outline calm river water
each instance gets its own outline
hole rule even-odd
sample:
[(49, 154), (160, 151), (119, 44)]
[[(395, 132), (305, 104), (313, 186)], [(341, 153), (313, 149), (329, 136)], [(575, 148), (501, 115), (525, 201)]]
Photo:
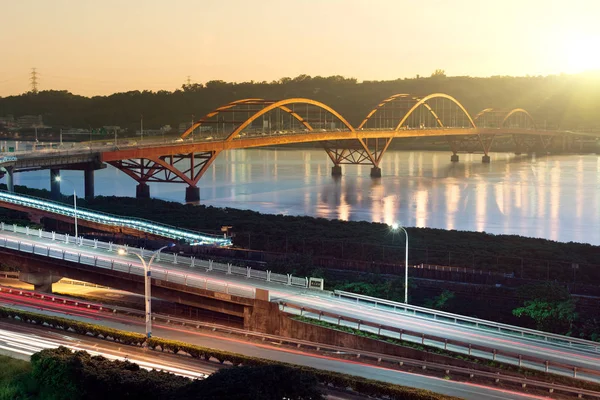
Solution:
[[(292, 215), (306, 215), (331, 219), (376, 221), (390, 224), (394, 222), (412, 226), (488, 232), (498, 234), (513, 234), (562, 241), (585, 242), (600, 245), (600, 157), (596, 155), (562, 155), (538, 157), (517, 156), (501, 153), (491, 154), (491, 164), (481, 164), (481, 154), (460, 154), (460, 163), (450, 163), (450, 152), (420, 151), (389, 151), (383, 158), (381, 179), (370, 179), (370, 166), (344, 165), (341, 179), (332, 178), (330, 161), (324, 151), (288, 149), (253, 149), (223, 152), (200, 181), (202, 204), (253, 210), (265, 213)], [(96, 173), (96, 195), (135, 196), (135, 181), (116, 169), (109, 167)], [(151, 196), (166, 200), (183, 201), (186, 186), (182, 184), (151, 184)], [(49, 189), (49, 170), (16, 174), (14, 183), (31, 187)], [(62, 175), (76, 184), (78, 193), (83, 193), (83, 172), (62, 171)], [(71, 192), (72, 186), (65, 181), (62, 188), (63, 193)]]

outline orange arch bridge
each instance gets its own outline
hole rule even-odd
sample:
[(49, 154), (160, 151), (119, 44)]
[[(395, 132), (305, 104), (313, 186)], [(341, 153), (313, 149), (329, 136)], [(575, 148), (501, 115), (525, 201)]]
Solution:
[(256, 98), (241, 99), (218, 107), (193, 123), (178, 139), (167, 142), (151, 141), (138, 145), (101, 152), (100, 160), (116, 167), (137, 181), (136, 197), (149, 197), (149, 182), (178, 182), (187, 184), (186, 201), (199, 201), (198, 182), (219, 154), (226, 150), (298, 143), (319, 142), (333, 163), (332, 175), (342, 175), (341, 164), (371, 164), (371, 177), (381, 177), (380, 164), (393, 139), (430, 137), (446, 140), (452, 152), (451, 161), (458, 161), (459, 152), (482, 152), (482, 162), (490, 162), (489, 153), (496, 136), (511, 137), (518, 151), (546, 151), (555, 137), (565, 136), (564, 132), (538, 130), (536, 123), (528, 112), (522, 109), (506, 110), (485, 109), (472, 118), (463, 105), (452, 96), (442, 93), (435, 93), (422, 97), (405, 94), (396, 94), (385, 99), (369, 112), (356, 129), (338, 112), (326, 104), (308, 98), (293, 98), (282, 100), (271, 100)]

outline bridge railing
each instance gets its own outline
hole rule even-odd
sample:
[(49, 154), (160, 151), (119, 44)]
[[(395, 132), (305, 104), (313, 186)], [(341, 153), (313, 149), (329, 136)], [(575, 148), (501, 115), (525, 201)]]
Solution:
[(516, 365), (548, 372), (558, 373), (576, 378), (597, 382), (600, 378), (600, 370), (582, 367), (551, 360), (547, 358), (519, 353), (517, 349), (512, 351), (499, 349), (489, 346), (471, 343), (466, 340), (458, 340), (446, 337), (441, 334), (426, 334), (421, 332), (373, 322), (318, 309), (280, 301), (280, 309), (285, 312), (343, 327), (347, 327), (367, 333), (402, 341), (407, 341), (439, 348), (448, 351), (458, 352), (472, 356)]
[[(232, 244), (231, 239), (217, 235), (198, 232), (134, 217), (125, 217), (107, 213), (81, 208), (77, 208), (77, 218), (102, 224), (112, 226), (120, 226), (177, 240), (182, 240), (193, 245), (200, 244), (210, 244), (222, 246), (229, 246)], [(32, 208), (70, 217), (74, 217), (75, 213), (73, 208), (63, 203), (31, 196), (13, 193), (5, 191), (0, 191), (0, 201)]]
[[(109, 270), (121, 272), (133, 275), (144, 276), (144, 269), (142, 266), (114, 259), (95, 256), (78, 252), (76, 247), (74, 250), (68, 250), (56, 249), (49, 245), (43, 245), (38, 243), (22, 241), (17, 239), (4, 238), (0, 238), (0, 246), (5, 248), (42, 256), (81, 264)], [(249, 298), (255, 298), (255, 289), (212, 279), (189, 274), (179, 271), (170, 270), (160, 266), (153, 266), (152, 271), (153, 276), (158, 279), (179, 284), (186, 286), (204, 289)], [(4, 231), (7, 225), (1, 222), (0, 226)], [(37, 236), (42, 236), (39, 230), (37, 230)], [(63, 235), (66, 239), (68, 244), (68, 235)], [(59, 235), (55, 240), (61, 240)]]
[[(290, 274), (284, 275), (262, 270), (257, 270), (250, 267), (241, 267), (230, 264), (217, 263), (212, 260), (203, 260), (192, 257), (181, 256), (175, 253), (158, 253), (154, 261), (162, 263), (164, 271), (162, 272), (153, 268), (153, 275), (159, 279), (168, 279), (187, 282), (184, 278), (185, 274), (164, 268), (164, 264), (183, 265), (190, 269), (199, 268), (205, 269), (206, 272), (215, 271), (229, 275), (243, 276), (249, 279), (253, 279), (296, 287), (308, 288), (308, 278), (296, 277)], [(146, 259), (150, 258), (153, 252), (143, 248), (119, 246), (110, 242), (103, 242), (96, 239), (86, 239), (82, 237), (76, 238), (67, 234), (63, 234), (13, 225), (0, 222), (0, 231), (7, 231), (78, 246), (105, 250), (109, 252), (116, 251), (120, 248), (125, 249), (127, 253), (135, 253)], [(94, 261), (90, 259), (88, 264), (101, 267), (110, 267), (105, 260), (100, 259)], [(46, 254), (35, 252), (35, 254), (51, 256), (55, 254), (56, 258), (61, 255), (59, 250), (51, 249)], [(215, 282), (208, 283), (204, 282), (204, 284), (225, 291)], [(234, 294), (231, 290), (240, 292), (235, 285), (229, 285), (229, 293)], [(67, 261), (79, 261), (74, 259), (68, 258)], [(122, 271), (122, 267), (117, 264), (117, 268)], [(86, 256), (82, 255), (81, 259), (86, 260)], [(192, 281), (191, 286), (198, 286)], [(67, 253), (66, 257), (74, 257)]]
[[(191, 268), (205, 268), (207, 272), (215, 271), (229, 275), (242, 276), (250, 279), (254, 279), (301, 288), (308, 288), (308, 278), (304, 277), (297, 277), (290, 274), (278, 274), (268, 270), (259, 270), (248, 267), (242, 267), (233, 265), (229, 263), (227, 264), (218, 263), (211, 260), (204, 260), (191, 257), (181, 256), (175, 253), (159, 253), (155, 260), (158, 262), (184, 265)], [(153, 252), (142, 248), (126, 247), (127, 252), (136, 253), (142, 257), (148, 259), (152, 256)], [(94, 246), (93, 241), (85, 239), (82, 240), (88, 242), (84, 245)], [(113, 250), (118, 247), (108, 242), (109, 250)], [(96, 243), (102, 243), (102, 247), (108, 244), (101, 242)]]
[(402, 312), (411, 314), (413, 316), (459, 325), (478, 328), (484, 330), (492, 330), (502, 334), (513, 336), (517, 336), (528, 339), (537, 340), (593, 352), (600, 353), (600, 343), (587, 340), (560, 335), (514, 326), (436, 310), (407, 304), (343, 291), (335, 290), (333, 295), (343, 299), (349, 299), (354, 301), (358, 304), (372, 306), (387, 311)]

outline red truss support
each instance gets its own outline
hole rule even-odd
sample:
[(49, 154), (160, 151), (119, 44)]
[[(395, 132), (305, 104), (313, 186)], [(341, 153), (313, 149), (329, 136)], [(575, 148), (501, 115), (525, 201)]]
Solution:
[(200, 179), (218, 155), (220, 151), (209, 151), (211, 152), (194, 153), (162, 156), (155, 158), (133, 159), (112, 161), (107, 162), (122, 171), (140, 183), (155, 182), (164, 182), (186, 183), (191, 186), (195, 187)]
[(513, 139), (516, 145), (516, 152), (520, 153), (524, 151), (527, 152), (533, 152), (536, 150), (546, 151), (551, 145), (554, 138), (554, 136), (542, 135), (538, 134), (526, 135), (518, 135), (514, 134)]
[(446, 138), (454, 155), (460, 152), (474, 153), (475, 152), (482, 151), (487, 156), (491, 149), (495, 137), (494, 133), (489, 135), (479, 135), (457, 136), (447, 136)]
[(391, 142), (392, 138), (384, 139), (358, 139), (358, 141), (345, 141), (325, 142), (324, 146), (325, 150), (335, 166), (342, 164), (369, 164), (378, 167), (383, 155)]

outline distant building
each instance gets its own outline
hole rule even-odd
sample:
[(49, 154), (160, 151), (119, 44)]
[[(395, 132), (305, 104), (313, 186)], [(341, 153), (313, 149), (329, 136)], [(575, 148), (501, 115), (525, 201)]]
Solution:
[(0, 117), (0, 123), (4, 125), (14, 124), (15, 123), (14, 116), (9, 114), (9, 115), (2, 117)]
[[(182, 122), (181, 124), (180, 122), (178, 129), (178, 133), (181, 134), (191, 127), (191, 122)], [(209, 126), (205, 126), (201, 125), (194, 130), (195, 133), (202, 132), (212, 132), (212, 126), (208, 125)]]
[(21, 116), (16, 119), (16, 125), (20, 128), (39, 128), (44, 126), (43, 120), (41, 115), (23, 115), (25, 116)]
[(4, 128), (9, 130), (17, 128), (16, 127), (16, 123), (14, 119), (13, 115), (6, 115), (8, 116), (0, 117), (0, 127), (4, 127)]
[(108, 133), (112, 133), (116, 131), (117, 133), (121, 133), (125, 130), (118, 126), (103, 126), (102, 128)]
[[(161, 135), (165, 133), (162, 129), (145, 129), (144, 128), (143, 133), (146, 136), (150, 136)], [(141, 132), (140, 130), (136, 130), (136, 134), (137, 136), (141, 136)]]

